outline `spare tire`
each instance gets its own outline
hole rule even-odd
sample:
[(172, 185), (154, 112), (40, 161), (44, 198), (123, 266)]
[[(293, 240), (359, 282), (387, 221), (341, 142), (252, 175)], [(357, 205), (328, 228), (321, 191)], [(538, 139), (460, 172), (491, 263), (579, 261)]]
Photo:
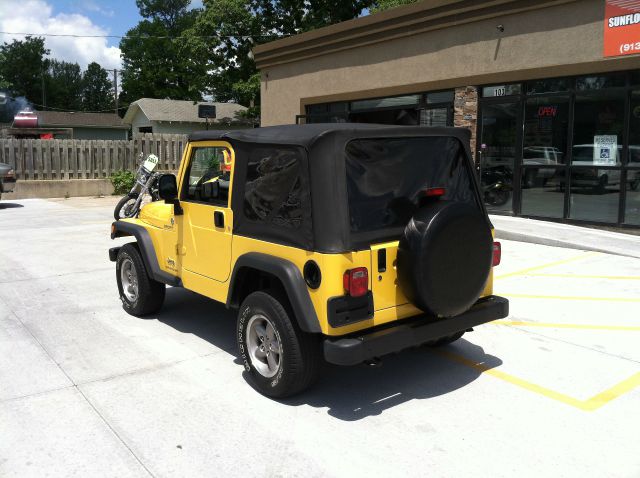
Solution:
[(450, 317), (463, 313), (475, 303), (484, 289), (492, 263), (492, 248), (493, 240), (488, 220), (478, 208), (466, 203), (440, 200), (424, 206), (415, 213), (406, 227), (400, 241), (397, 258), (397, 269), (399, 284), (403, 292), (412, 303), (424, 311), (437, 316)]

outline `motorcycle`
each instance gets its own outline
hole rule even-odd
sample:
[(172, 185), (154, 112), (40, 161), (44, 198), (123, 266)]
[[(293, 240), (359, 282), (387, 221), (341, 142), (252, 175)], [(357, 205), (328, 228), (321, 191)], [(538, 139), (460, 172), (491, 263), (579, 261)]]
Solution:
[[(130, 192), (119, 201), (116, 206), (114, 212), (114, 218), (117, 220), (136, 217), (141, 209), (142, 202), (147, 194), (151, 197), (151, 201), (159, 201), (158, 180), (160, 173), (154, 172), (159, 160), (157, 156), (150, 154), (141, 163), (137, 171), (135, 183)], [(142, 153), (139, 158), (145, 158)]]
[(491, 206), (501, 206), (505, 204), (510, 200), (513, 188), (510, 183), (511, 174), (509, 170), (502, 165), (497, 167), (489, 168), (482, 171), (481, 178), (481, 185), (485, 203)]

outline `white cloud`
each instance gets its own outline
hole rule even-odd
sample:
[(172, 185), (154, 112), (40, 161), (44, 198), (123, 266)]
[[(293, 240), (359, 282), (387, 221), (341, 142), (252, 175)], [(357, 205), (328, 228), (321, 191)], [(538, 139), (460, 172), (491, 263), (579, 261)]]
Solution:
[[(34, 33), (72, 34), (77, 35), (107, 35), (108, 31), (94, 24), (88, 17), (78, 14), (61, 14), (53, 15), (53, 8), (45, 0), (0, 0), (0, 31)], [(83, 70), (91, 61), (96, 61), (105, 68), (121, 68), (120, 50), (116, 47), (108, 46), (106, 38), (45, 37), (46, 48), (50, 49), (50, 57), (62, 60), (79, 63)], [(9, 42), (14, 39), (24, 39), (22, 35), (0, 34), (0, 40)]]

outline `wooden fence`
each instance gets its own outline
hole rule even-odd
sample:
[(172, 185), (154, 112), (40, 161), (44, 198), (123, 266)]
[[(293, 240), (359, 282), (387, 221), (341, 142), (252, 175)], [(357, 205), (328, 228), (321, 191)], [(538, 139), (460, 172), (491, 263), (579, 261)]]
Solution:
[(177, 170), (187, 141), (187, 135), (167, 135), (145, 134), (128, 141), (120, 140), (77, 140), (59, 139), (49, 140), (27, 139), (0, 139), (0, 162), (9, 164), (14, 168), (19, 179), (51, 180), (60, 179), (94, 179), (109, 178), (115, 171), (126, 170), (135, 171), (139, 164), (139, 153), (146, 155), (152, 153), (158, 156), (159, 160), (158, 170)]

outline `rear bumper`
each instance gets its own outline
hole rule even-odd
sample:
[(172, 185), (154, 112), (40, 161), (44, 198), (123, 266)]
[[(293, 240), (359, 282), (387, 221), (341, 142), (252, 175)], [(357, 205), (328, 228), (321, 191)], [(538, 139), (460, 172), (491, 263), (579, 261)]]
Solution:
[(481, 324), (506, 317), (509, 312), (509, 304), (507, 299), (496, 296), (490, 296), (479, 301), (468, 311), (455, 317), (443, 319), (434, 319), (423, 315), (403, 321), (395, 325), (371, 331), (363, 334), (334, 339), (328, 338), (324, 340), (324, 356), (328, 362), (339, 365), (354, 365), (373, 358), (396, 352), (463, 331)]

